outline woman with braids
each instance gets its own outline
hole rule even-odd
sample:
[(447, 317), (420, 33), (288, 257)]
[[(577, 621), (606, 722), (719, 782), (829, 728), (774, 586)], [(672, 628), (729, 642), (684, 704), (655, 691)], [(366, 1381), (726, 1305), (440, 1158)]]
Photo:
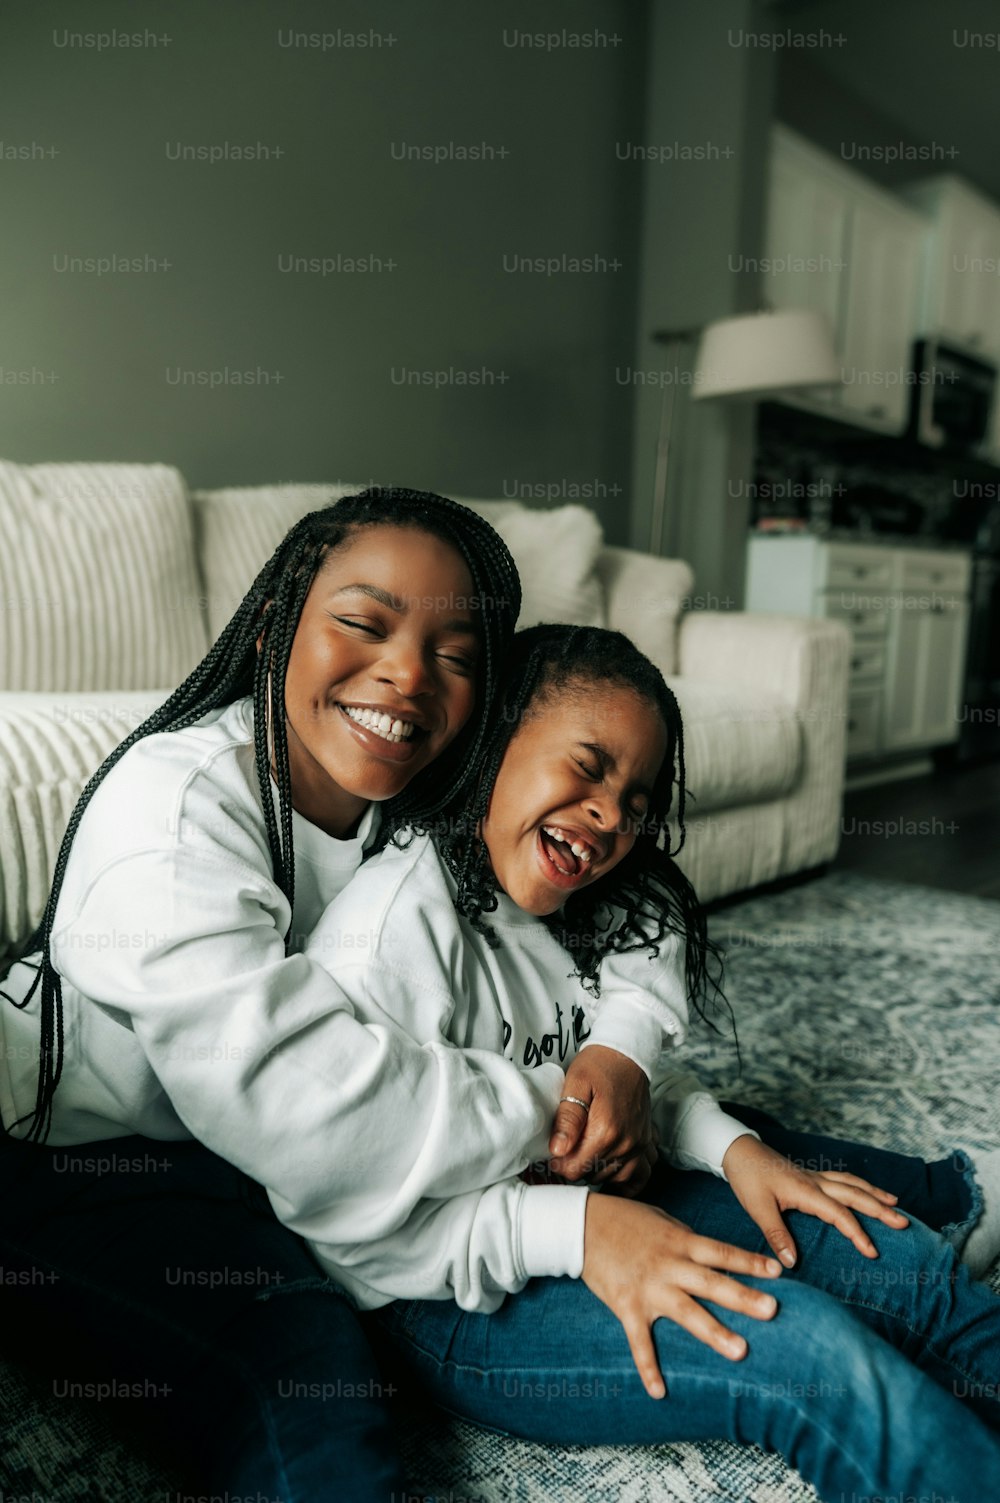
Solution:
[[(358, 1022), (323, 967), (302, 952), (311, 927), (371, 850), (403, 822), (430, 820), (473, 778), (492, 727), (500, 666), (512, 639), (521, 594), (514, 562), (493, 529), (468, 509), (429, 493), (376, 488), (305, 517), (286, 536), (202, 664), (104, 763), (79, 797), (61, 847), (50, 897), (27, 952), (3, 980), (0, 1180), (6, 1212), (0, 1247), (5, 1282), (33, 1314), (32, 1341), (16, 1354), (39, 1362), (49, 1379), (80, 1382), (168, 1448), (199, 1492), (304, 1501), (328, 1496), (332, 1475), (345, 1498), (381, 1500), (404, 1488), (376, 1364), (355, 1316), (258, 1191), (261, 1184), (285, 1221), (304, 1220), (330, 1197), (362, 1142), (386, 1131), (409, 1139), (407, 1097), (434, 1100), (441, 1131), (460, 1135), (466, 1182), (487, 1185), (496, 1177), (498, 1124), (544, 1149), (560, 1095), (596, 1092), (620, 1106), (620, 1131), (642, 1135), (648, 1115), (632, 1058), (609, 1047), (585, 1051), (571, 1080), (557, 1063), (525, 1070), (488, 1051), (473, 1057)], [(424, 1179), (425, 1194), (451, 1193), (450, 1169)], [(367, 943), (364, 931), (341, 939), (355, 954)]]
[[(668, 1014), (672, 1047), (648, 1056), (655, 1122), (670, 1169), (658, 1164), (639, 1199), (595, 1192), (597, 1185), (548, 1182), (531, 1159), (536, 1145), (511, 1124), (497, 1132), (497, 1180), (486, 1189), (463, 1176), (452, 1136), (464, 1126), (439, 1121), (436, 1103), (417, 1090), (407, 1104), (410, 1130), (356, 1138), (335, 1199), (293, 1223), (426, 1393), (451, 1410), (488, 1427), (549, 1443), (648, 1443), (724, 1437), (781, 1452), (828, 1500), (862, 1496), (981, 1498), (983, 1478), (1000, 1472), (1000, 1303), (959, 1262), (951, 1240), (892, 1209), (893, 1196), (846, 1172), (805, 1173), (705, 1098), (680, 1089), (668, 1066), (687, 1024), (686, 994), (703, 1009), (718, 991), (715, 958), (693, 890), (671, 857), (667, 819), (674, 801), (683, 839), (684, 774), (681, 715), (659, 672), (620, 634), (591, 628), (537, 627), (518, 635), (505, 699), (476, 784), (460, 790), (439, 817), (376, 855), (320, 919), (307, 946), (369, 1028), (402, 1030), (429, 1048), (447, 1042), (472, 1057), (491, 1052), (528, 1065), (571, 1057), (609, 1008), (645, 1007), (655, 1020), (646, 1043), (653, 1045)], [(593, 1177), (613, 1181), (634, 1145), (625, 1135)], [(372, 937), (364, 955), (351, 955), (338, 940), (365, 925)], [(437, 1162), (452, 1166), (448, 1193), (423, 1193)], [(914, 1161), (884, 1154), (900, 1174)], [(962, 1237), (974, 1218), (967, 1195)]]

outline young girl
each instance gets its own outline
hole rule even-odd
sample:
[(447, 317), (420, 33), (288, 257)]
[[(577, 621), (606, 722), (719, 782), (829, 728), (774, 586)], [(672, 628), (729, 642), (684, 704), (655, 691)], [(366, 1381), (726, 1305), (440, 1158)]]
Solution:
[[(828, 1500), (862, 1492), (974, 1499), (1000, 1464), (995, 1374), (1000, 1352), (1000, 1304), (968, 1277), (947, 1240), (891, 1211), (876, 1191), (845, 1176), (810, 1175), (801, 1194), (795, 1172), (753, 1135), (738, 1131), (720, 1153), (727, 1184), (708, 1174), (657, 1172), (642, 1202), (595, 1193), (586, 1185), (524, 1183), (535, 1142), (497, 1134), (497, 1182), (485, 1190), (467, 1183), (434, 1106), (418, 1092), (403, 1100), (378, 1137), (355, 1140), (338, 1189), (340, 1200), (297, 1222), (334, 1279), (374, 1315), (382, 1334), (441, 1403), (475, 1421), (537, 1440), (564, 1443), (649, 1443), (719, 1436), (779, 1450)], [(706, 940), (692, 892), (662, 843), (676, 775), (683, 819), (683, 765), (677, 707), (657, 671), (621, 635), (584, 628), (538, 628), (520, 635), (509, 695), (477, 787), (455, 800), (431, 833), (383, 851), (327, 911), (309, 942), (360, 1019), (375, 1033), (404, 1031), (420, 1043), (529, 1061), (571, 1055), (611, 994), (630, 988), (633, 1005), (675, 1005), (677, 1039), (684, 1030), (683, 989), (658, 953), (684, 938), (687, 989), (705, 995)], [(765, 1256), (767, 1241), (741, 1206), (754, 1205), (763, 1178), (791, 1212), (802, 1256), (793, 1275)], [(661, 1139), (672, 1151), (688, 1117), (662, 1062), (654, 1068), (654, 1114)], [(449, 1162), (454, 1176), (447, 1196), (420, 1194), (436, 1162)], [(362, 961), (336, 941), (364, 925), (372, 940)], [(869, 1215), (862, 1230), (848, 1206)]]
[[(254, 1201), (249, 1175), (299, 1217), (332, 1193), (353, 1137), (375, 1132), (400, 1081), (437, 1098), (442, 1121), (477, 1119), (486, 1145), (501, 1118), (527, 1138), (547, 1131), (565, 1084), (562, 1067), (525, 1071), (496, 1056), (439, 1061), (399, 1031), (380, 1040), (351, 1016), (324, 970), (301, 953), (306, 935), (378, 837), (377, 807), (386, 810), (385, 834), (405, 820), (430, 818), (474, 775), (495, 709), (498, 672), (512, 637), (521, 592), (512, 559), (493, 529), (467, 509), (429, 493), (375, 489), (303, 518), (285, 538), (210, 653), (163, 707), (123, 742), (84, 789), (67, 829), (42, 923), (4, 983), (0, 1101), (5, 1129), (0, 1170), (9, 1208), (0, 1246), (7, 1282), (15, 1270), (39, 1332), (55, 1336), (59, 1377), (80, 1368), (90, 1382), (155, 1383), (157, 1402), (124, 1408), (132, 1425), (142, 1416), (195, 1471), (196, 1491), (325, 1497), (332, 1464), (355, 1499), (403, 1491), (377, 1371), (357, 1322), (296, 1239)], [(620, 1101), (616, 1072), (637, 1073), (632, 1061), (607, 1049), (579, 1078)], [(492, 1147), (481, 1155), (468, 1135), (469, 1172), (488, 1184), (496, 1171)], [(37, 1340), (17, 1354), (51, 1371), (54, 1357)], [(33, 1145), (42, 1141), (88, 1146), (87, 1152), (53, 1155)], [(339, 1403), (322, 1400), (332, 1378), (344, 1387)]]

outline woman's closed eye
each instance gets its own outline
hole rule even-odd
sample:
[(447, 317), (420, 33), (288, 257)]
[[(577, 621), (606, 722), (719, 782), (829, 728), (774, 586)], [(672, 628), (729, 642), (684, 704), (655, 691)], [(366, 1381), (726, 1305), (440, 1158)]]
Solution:
[(476, 671), (477, 663), (475, 659), (452, 651), (441, 651), (438, 655), (441, 660), (463, 674), (470, 674)]
[(374, 636), (380, 635), (382, 629), (378, 626), (371, 624), (370, 622), (348, 617), (334, 615), (330, 618), (339, 623), (348, 627), (353, 628)]
[[(455, 670), (464, 674), (470, 674), (475, 671), (477, 664), (474, 658), (460, 652), (444, 648), (437, 653), (438, 658)], [(363, 633), (373, 638), (377, 638), (386, 636), (384, 627), (367, 620), (331, 614), (331, 619), (339, 624)]]

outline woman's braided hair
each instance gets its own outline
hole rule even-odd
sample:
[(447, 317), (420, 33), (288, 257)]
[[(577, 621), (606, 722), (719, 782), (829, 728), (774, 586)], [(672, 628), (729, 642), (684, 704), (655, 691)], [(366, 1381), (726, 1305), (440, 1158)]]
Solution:
[[(442, 818), (427, 826), (458, 885), (454, 905), (494, 947), (498, 941), (484, 916), (497, 908), (497, 885), (480, 831), (505, 752), (531, 706), (546, 695), (578, 687), (590, 693), (596, 683), (631, 688), (657, 710), (667, 731), (667, 749), (633, 847), (609, 874), (571, 894), (562, 908), (544, 921), (576, 961), (574, 973), (594, 996), (600, 995), (599, 966), (607, 953), (646, 949), (655, 957), (666, 934), (675, 933), (685, 942), (685, 983), (690, 1003), (707, 1022), (716, 1007), (728, 1008), (722, 989), (722, 955), (708, 935), (704, 911), (689, 880), (672, 859), (684, 845), (686, 792), (682, 717), (676, 700), (659, 670), (621, 633), (600, 628), (544, 624), (517, 632), (493, 736), (484, 750), (480, 778), (470, 790), (456, 796)], [(671, 851), (669, 822), (676, 788), (677, 844)]]
[[(291, 649), (306, 596), (327, 555), (367, 526), (388, 525), (428, 532), (453, 546), (470, 570), (482, 645), (474, 714), (451, 745), (383, 808), (378, 844), (382, 844), (404, 825), (433, 818), (473, 778), (492, 733), (501, 673), (520, 607), (521, 591), (516, 565), (504, 543), (488, 523), (472, 510), (436, 494), (400, 488), (374, 487), (306, 515), (292, 527), (254, 581), (238, 609), (203, 660), (165, 702), (116, 747), (85, 786), (73, 810), (59, 853), (50, 893), (41, 920), (21, 954), (41, 953), (35, 979), (23, 1000), (0, 995), (23, 1009), (41, 983), (38, 1088), (28, 1140), (43, 1141), (48, 1133), (63, 1061), (63, 1017), (61, 980), (50, 960), (50, 940), (64, 873), (80, 820), (97, 787), (134, 743), (153, 734), (185, 729), (209, 712), (253, 695), (255, 763), (261, 790), (270, 787), (268, 725), (270, 720), (281, 827), (279, 832), (272, 797), (262, 796), (262, 808), (275, 882), (292, 908), (294, 900), (294, 860), (291, 787), (284, 707), (284, 687)], [(284, 938), (287, 952), (295, 920)]]

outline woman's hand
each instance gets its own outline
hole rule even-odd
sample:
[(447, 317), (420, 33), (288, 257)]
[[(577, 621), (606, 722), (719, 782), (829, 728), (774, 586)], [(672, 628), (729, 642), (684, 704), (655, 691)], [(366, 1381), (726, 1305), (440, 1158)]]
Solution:
[(568, 1100), (559, 1104), (549, 1144), (551, 1171), (570, 1182), (582, 1180), (604, 1184), (626, 1195), (637, 1195), (647, 1182), (656, 1160), (656, 1140), (650, 1117), (649, 1081), (640, 1067), (617, 1050), (593, 1044), (578, 1053), (566, 1074), (563, 1095), (580, 1097), (590, 1110)]
[(908, 1219), (894, 1208), (895, 1196), (854, 1175), (832, 1171), (811, 1171), (800, 1168), (749, 1134), (736, 1138), (725, 1154), (722, 1168), (740, 1203), (762, 1231), (770, 1247), (786, 1267), (794, 1266), (797, 1256), (794, 1242), (783, 1221), (782, 1212), (791, 1209), (805, 1211), (838, 1228), (865, 1257), (873, 1258), (879, 1254), (851, 1210), (877, 1218), (888, 1226), (899, 1229), (908, 1225)]
[(715, 1270), (776, 1278), (782, 1270), (774, 1260), (701, 1236), (654, 1206), (611, 1199), (597, 1192), (587, 1196), (583, 1282), (612, 1310), (624, 1328), (637, 1370), (650, 1397), (662, 1398), (666, 1393), (650, 1328), (658, 1317), (667, 1317), (726, 1358), (738, 1362), (747, 1352), (746, 1340), (725, 1327), (698, 1301), (706, 1300), (757, 1319), (770, 1319), (778, 1308), (774, 1296), (745, 1285)]

